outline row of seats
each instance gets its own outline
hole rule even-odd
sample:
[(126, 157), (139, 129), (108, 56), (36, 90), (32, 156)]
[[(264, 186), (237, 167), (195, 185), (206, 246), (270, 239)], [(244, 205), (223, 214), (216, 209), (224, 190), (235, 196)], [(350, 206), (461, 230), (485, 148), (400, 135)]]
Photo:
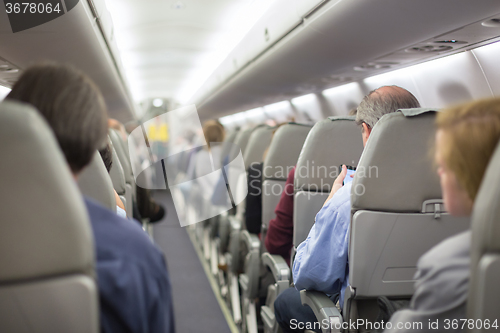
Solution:
[[(347, 164), (359, 167), (353, 182), (349, 252), (350, 285), (347, 290), (342, 314), (326, 295), (313, 291), (301, 291), (302, 303), (312, 308), (319, 322), (340, 323), (361, 318), (374, 321), (378, 313), (377, 297), (384, 296), (409, 299), (413, 293), (414, 275), (418, 258), (444, 239), (467, 229), (471, 219), (454, 217), (445, 212), (439, 183), (428, 154), (429, 144), (434, 136), (435, 109), (406, 109), (382, 117), (376, 125), (364, 150), (359, 132), (353, 117), (332, 117), (319, 122), (311, 129), (297, 124), (288, 124), (279, 129), (272, 140), (264, 166), (263, 189), (286, 180), (273, 178), (272, 168), (297, 165), (295, 177), (293, 252), (307, 236), (337, 174), (330, 172), (332, 166)], [(224, 214), (197, 228), (202, 236), (198, 241), (205, 246), (205, 257), (212, 263), (212, 273), (219, 278), (222, 294), (227, 296), (236, 323), (241, 323), (243, 332), (257, 332), (256, 307), (261, 273), (265, 267), (272, 273), (275, 283), (269, 286), (266, 304), (260, 308), (265, 332), (278, 332), (273, 306), (275, 298), (292, 283), (289, 267), (281, 256), (267, 254), (263, 244), (268, 222), (272, 219), (279, 195), (265, 195), (273, 191), (263, 191), (262, 205), (262, 231), (260, 239), (243, 228), (244, 203), (237, 206), (235, 214)], [(258, 161), (269, 140), (267, 126), (257, 126), (228, 136), (244, 153), (246, 167)], [(478, 247), (475, 263), (479, 262), (479, 255), (491, 250), (496, 251), (497, 242), (487, 239), (484, 225), (475, 240), (489, 245)], [(496, 255), (488, 255), (488, 266), (482, 268), (482, 281), (491, 283), (492, 276), (498, 276)], [(473, 301), (496, 305), (498, 301), (484, 293), (485, 288), (476, 286), (481, 296)], [(491, 308), (474, 307), (471, 316), (476, 318), (482, 316), (494, 318)], [(489, 197), (484, 199), (498, 198), (498, 180), (488, 188)], [(482, 216), (491, 223), (487, 228), (493, 228), (492, 216), (498, 216), (498, 211), (492, 212), (493, 204), (485, 210), (497, 215)], [(227, 263), (227, 276), (217, 268), (221, 261)], [(301, 147), (300, 153), (291, 150)], [(498, 286), (490, 286), (496, 293)]]

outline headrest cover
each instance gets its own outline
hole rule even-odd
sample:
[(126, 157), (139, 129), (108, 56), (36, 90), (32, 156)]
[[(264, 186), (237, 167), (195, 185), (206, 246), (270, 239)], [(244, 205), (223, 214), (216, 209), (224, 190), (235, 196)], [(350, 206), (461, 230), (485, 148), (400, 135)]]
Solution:
[(476, 267), (481, 256), (487, 252), (500, 252), (500, 171), (500, 143), (499, 143), (494, 154), (491, 159), (483, 179), (477, 196), (475, 200), (472, 217), (472, 242), (471, 253), (472, 267)]
[(264, 178), (269, 179), (282, 180), (286, 181), (288, 174), (288, 170), (295, 166), (297, 163), (298, 157), (303, 146), (305, 140), (312, 126), (292, 123), (281, 126), (276, 132), (275, 132), (264, 163)]
[(257, 162), (258, 163), (263, 162), (263, 156), (265, 151), (269, 146), (271, 141), (274, 128), (267, 126), (262, 126), (256, 128), (252, 133), (248, 141), (248, 143), (243, 156), (244, 156), (245, 168), (246, 170), (253, 163)]
[(9, 101), (0, 102), (0, 150), (3, 156), (0, 160), (0, 167), (2, 180), (0, 188), (0, 283), (4, 283), (76, 273), (93, 274), (93, 239), (86, 209), (66, 161), (50, 128), (35, 109), (30, 106)]
[(78, 185), (82, 194), (98, 202), (105, 207), (113, 211), (116, 211), (116, 204), (114, 191), (112, 182), (100, 155), (98, 151), (96, 151), (91, 162), (81, 173), (78, 178)]
[(355, 117), (332, 117), (316, 123), (309, 133), (306, 139), (297, 162), (297, 168), (295, 174), (295, 188), (300, 189), (314, 191), (320, 190), (326, 192), (330, 191), (331, 186), (338, 174), (340, 164), (345, 164), (354, 166), (357, 165), (363, 149), (361, 130), (355, 123)]
[(409, 112), (405, 111), (406, 115), (400, 111), (384, 115), (376, 124), (371, 133), (354, 177), (351, 195), (353, 212), (357, 210), (368, 210), (398, 212), (421, 212), (423, 201), (442, 198), (439, 180), (433, 166), (432, 156), (428, 155), (434, 141), (435, 131), (434, 123), (436, 110), (426, 110), (417, 109), (408, 117)]

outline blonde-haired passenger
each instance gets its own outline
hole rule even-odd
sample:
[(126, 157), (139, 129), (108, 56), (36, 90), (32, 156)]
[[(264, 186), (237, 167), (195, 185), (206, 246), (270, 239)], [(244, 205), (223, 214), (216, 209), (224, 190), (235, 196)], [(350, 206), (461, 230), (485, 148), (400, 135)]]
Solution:
[[(473, 205), (489, 161), (500, 139), (500, 99), (490, 99), (465, 104), (450, 108), (438, 114), (436, 121), (435, 158), (441, 185), (445, 207), (450, 214), (456, 216), (471, 216)], [(447, 325), (454, 319), (466, 319), (466, 304), (469, 288), (471, 231), (469, 230), (445, 240), (427, 252), (419, 259), (415, 292), (412, 298), (409, 309), (398, 311), (391, 318), (392, 329), (386, 329), (386, 332), (415, 332), (417, 329), (405, 330), (397, 329), (397, 324), (407, 322), (422, 323), (422, 331), (430, 331), (429, 323), (439, 322), (439, 331), (456, 332), (461, 331), (461, 326)]]

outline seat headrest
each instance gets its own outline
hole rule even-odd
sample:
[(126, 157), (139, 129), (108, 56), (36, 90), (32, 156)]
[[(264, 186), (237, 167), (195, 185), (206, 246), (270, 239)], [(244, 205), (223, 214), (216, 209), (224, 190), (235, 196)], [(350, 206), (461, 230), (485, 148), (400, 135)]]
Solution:
[(309, 133), (305, 141), (298, 160), (295, 175), (295, 188), (305, 190), (316, 191), (320, 190), (326, 192), (330, 191), (331, 186), (337, 175), (340, 164), (357, 165), (363, 149), (361, 132), (359, 128), (355, 123), (355, 117), (331, 117), (315, 124)]
[(373, 128), (359, 163), (353, 182), (351, 197), (352, 210), (369, 210), (395, 212), (421, 212), (424, 201), (442, 198), (439, 180), (433, 166), (433, 160), (429, 152), (434, 141), (435, 131), (434, 125), (436, 110), (432, 109), (404, 109), (396, 112), (384, 115)]
[(247, 170), (250, 165), (255, 162), (259, 163), (263, 161), (263, 156), (266, 149), (268, 148), (271, 141), (274, 129), (268, 126), (260, 126), (255, 129), (252, 133), (248, 141), (244, 154), (245, 170)]
[(497, 146), (496, 150), (491, 159), (482, 181), (479, 191), (474, 203), (471, 226), (472, 226), (472, 241), (471, 252), (472, 268), (476, 267), (482, 255), (488, 252), (500, 253), (500, 171), (500, 141)]
[(0, 168), (2, 175), (0, 190), (0, 283), (7, 283), (21, 280), (36, 279), (75, 273), (93, 275), (93, 238), (87, 213), (84, 203), (65, 159), (51, 130), (45, 121), (33, 107), (10, 101), (5, 101), (0, 104), (0, 150), (3, 156), (0, 160)]
[(98, 202), (105, 207), (115, 212), (116, 210), (116, 201), (112, 182), (105, 165), (98, 151), (96, 151), (92, 160), (88, 166), (81, 173), (78, 178), (78, 185), (82, 194)]
[(286, 180), (288, 175), (289, 169), (297, 164), (298, 157), (307, 136), (312, 127), (311, 125), (306, 125), (293, 123), (289, 123), (282, 126), (275, 132), (264, 163), (264, 179)]

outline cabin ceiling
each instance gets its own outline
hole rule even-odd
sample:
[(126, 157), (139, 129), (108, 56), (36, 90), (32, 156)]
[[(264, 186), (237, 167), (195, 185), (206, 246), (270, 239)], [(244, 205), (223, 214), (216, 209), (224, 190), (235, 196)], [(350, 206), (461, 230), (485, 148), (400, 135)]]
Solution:
[(110, 56), (102, 35), (96, 27), (94, 17), (87, 2), (81, 0), (73, 9), (56, 19), (26, 30), (14, 33), (9, 23), (9, 18), (4, 10), (0, 10), (0, 65), (5, 62), (12, 65), (19, 71), (11, 74), (0, 71), (0, 84), (10, 87), (14, 84), (24, 69), (37, 62), (50, 61), (72, 65), (83, 71), (97, 84), (105, 99), (110, 117), (126, 122), (135, 118), (133, 102), (130, 98), (128, 90)]
[(114, 31), (121, 57), (133, 96), (136, 101), (152, 98), (164, 98), (184, 102), (193, 94), (250, 28), (258, 17), (270, 6), (271, 0), (184, 0), (180, 1), (164, 0), (106, 0), (106, 5), (113, 19)]

